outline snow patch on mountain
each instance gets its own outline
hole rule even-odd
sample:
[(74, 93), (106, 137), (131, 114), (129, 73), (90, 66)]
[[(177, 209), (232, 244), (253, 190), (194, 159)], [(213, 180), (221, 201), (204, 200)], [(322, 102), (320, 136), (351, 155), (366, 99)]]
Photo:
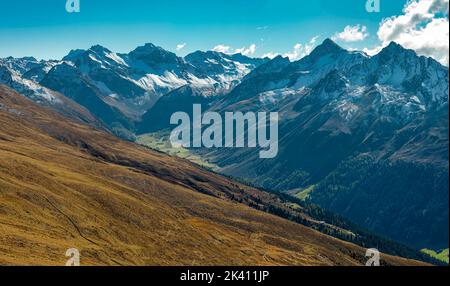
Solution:
[[(27, 64), (21, 61), (20, 66), (12, 64), (10, 59), (5, 63), (0, 60), (0, 84), (4, 84), (14, 89), (20, 93), (36, 101), (46, 101), (50, 103), (60, 103), (60, 100), (54, 95), (52, 91), (42, 86), (31, 80), (22, 77), (21, 72), (24, 72), (22, 64), (26, 65)], [(12, 70), (13, 66), (19, 69), (17, 71), (13, 69)]]

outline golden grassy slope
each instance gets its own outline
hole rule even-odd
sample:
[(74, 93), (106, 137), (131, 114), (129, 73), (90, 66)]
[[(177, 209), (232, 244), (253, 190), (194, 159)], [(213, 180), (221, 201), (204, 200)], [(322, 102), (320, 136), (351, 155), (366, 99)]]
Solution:
[[(147, 150), (134, 144), (122, 141), (104, 132), (70, 121), (51, 111), (37, 106), (27, 99), (0, 85), (0, 265), (64, 265), (66, 248), (80, 248), (82, 265), (359, 265), (365, 261), (364, 249), (322, 234), (308, 228), (232, 201), (231, 197), (246, 201), (256, 197), (262, 201), (271, 199), (271, 195), (244, 186), (196, 167), (185, 161)], [(386, 255), (381, 257), (386, 265), (414, 265), (420, 263)]]

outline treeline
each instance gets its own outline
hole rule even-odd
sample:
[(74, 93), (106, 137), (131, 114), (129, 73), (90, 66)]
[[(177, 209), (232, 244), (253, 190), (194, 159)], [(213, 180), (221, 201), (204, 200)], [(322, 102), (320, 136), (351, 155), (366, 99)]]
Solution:
[[(419, 251), (385, 237), (374, 233), (362, 227), (339, 215), (324, 209), (314, 204), (303, 202), (297, 198), (284, 193), (277, 193), (281, 199), (287, 202), (294, 203), (301, 206), (303, 210), (302, 211), (316, 220), (325, 222), (332, 225), (349, 231), (355, 235), (352, 235), (331, 229), (324, 226), (320, 227), (311, 226), (321, 232), (346, 241), (351, 242), (365, 248), (377, 248), (380, 252), (393, 255), (422, 261), (438, 265), (446, 265), (441, 262)], [(273, 214), (281, 215), (280, 211)], [(310, 223), (306, 223), (307, 227), (312, 225)], [(304, 221), (295, 221), (304, 224)]]
[(342, 163), (339, 167), (316, 186), (310, 202), (349, 218), (356, 223), (363, 224), (372, 230), (419, 249), (424, 247), (439, 249), (448, 247), (449, 231), (449, 193), (448, 188), (449, 182), (448, 169), (438, 167), (428, 163), (416, 163), (400, 161), (377, 161), (369, 156), (360, 156)]
[[(280, 207), (272, 203), (268, 204), (255, 197), (251, 196), (246, 199), (240, 198), (239, 199), (233, 196), (229, 198), (245, 204), (251, 207), (289, 220), (314, 229), (320, 232), (348, 242), (350, 242), (365, 248), (375, 248), (383, 253), (426, 262), (436, 265), (445, 265), (444, 263), (410, 247), (374, 233), (352, 222), (348, 219), (335, 213), (328, 211), (317, 205), (309, 202), (305, 202), (288, 194), (281, 192), (258, 188), (272, 194), (279, 198), (283, 206), (288, 206), (288, 204), (295, 204), (300, 206), (301, 210), (297, 210), (285, 207)], [(257, 188), (254, 184), (245, 180), (228, 176), (229, 178), (249, 186)], [(317, 223), (305, 218), (300, 214), (304, 214), (322, 223)], [(328, 226), (329, 224), (338, 228), (338, 229)], [(341, 229), (346, 231), (338, 230)]]

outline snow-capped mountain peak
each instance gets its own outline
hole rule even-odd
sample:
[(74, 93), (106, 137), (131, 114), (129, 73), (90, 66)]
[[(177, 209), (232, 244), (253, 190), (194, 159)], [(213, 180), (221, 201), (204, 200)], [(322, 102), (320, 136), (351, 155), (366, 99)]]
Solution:
[(178, 68), (182, 68), (185, 63), (183, 59), (175, 54), (164, 49), (156, 46), (150, 43), (148, 43), (143, 46), (137, 48), (128, 54), (129, 61), (141, 62), (148, 66), (151, 69), (155, 70), (170, 69), (174, 70)]
[(328, 54), (337, 54), (344, 53), (348, 52), (348, 51), (344, 49), (337, 44), (333, 41), (328, 38), (324, 40), (322, 44), (318, 46), (313, 50), (309, 56), (316, 59), (324, 56)]
[(97, 44), (98, 45), (93, 45), (93, 46), (89, 48), (89, 50), (99, 54), (107, 54), (111, 53), (111, 51), (105, 47), (102, 46)]

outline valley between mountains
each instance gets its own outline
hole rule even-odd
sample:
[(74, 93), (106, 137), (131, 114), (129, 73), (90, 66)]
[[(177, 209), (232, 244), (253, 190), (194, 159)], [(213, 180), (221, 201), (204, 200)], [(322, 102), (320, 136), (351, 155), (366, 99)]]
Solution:
[[(273, 195), (243, 185), (195, 166), (189, 162), (158, 153), (116, 138), (106, 132), (84, 124), (81, 119), (68, 119), (45, 107), (41, 107), (7, 87), (0, 87), (0, 265), (65, 265), (65, 250), (75, 247), (81, 250), (81, 265), (361, 265), (365, 263), (365, 249), (320, 233), (316, 230), (247, 206), (251, 204), (284, 208)], [(419, 265), (423, 263), (382, 254), (383, 265)]]

